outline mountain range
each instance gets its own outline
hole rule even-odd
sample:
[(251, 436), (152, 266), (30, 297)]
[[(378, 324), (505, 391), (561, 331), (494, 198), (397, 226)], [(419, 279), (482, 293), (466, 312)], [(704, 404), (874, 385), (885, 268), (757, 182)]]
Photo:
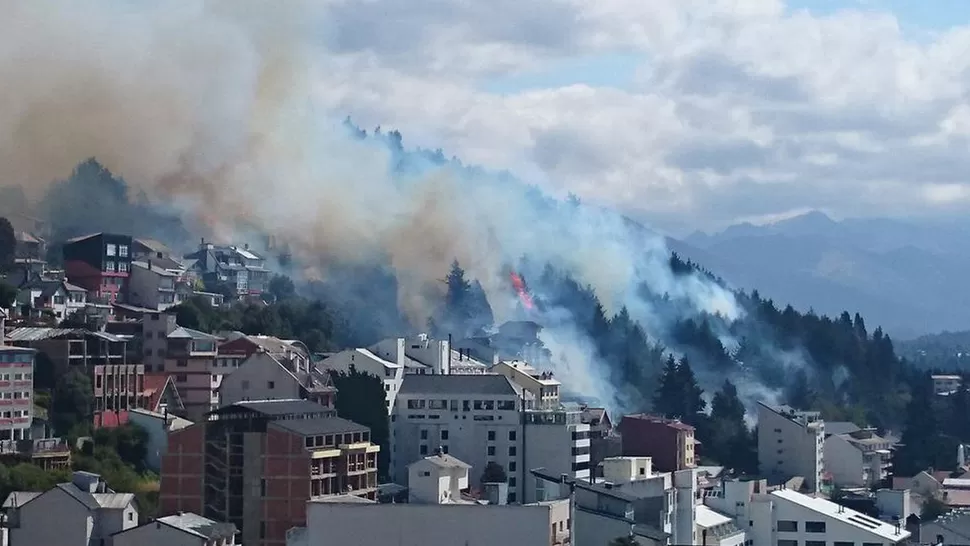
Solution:
[(817, 210), (796, 217), (763, 225), (741, 223), (714, 234), (696, 232), (682, 239), (667, 238), (670, 249), (702, 265), (736, 287), (748, 290), (756, 289), (764, 297), (791, 304), (798, 309), (836, 316), (844, 310), (861, 313), (871, 323), (880, 325), (895, 338), (904, 339), (941, 331), (970, 329), (970, 284), (966, 281), (970, 266), (970, 221), (950, 220), (901, 220), (882, 218), (856, 218), (837, 221)]

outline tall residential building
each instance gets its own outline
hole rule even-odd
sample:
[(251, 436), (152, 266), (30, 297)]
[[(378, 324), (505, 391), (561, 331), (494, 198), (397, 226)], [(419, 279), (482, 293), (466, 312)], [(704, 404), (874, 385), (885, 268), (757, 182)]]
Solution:
[(870, 487), (881, 484), (890, 474), (892, 447), (891, 441), (879, 436), (872, 427), (839, 434), (826, 434), (823, 449), (825, 472), (831, 476), (834, 485), (842, 487)]
[(250, 249), (248, 243), (241, 247), (233, 245), (223, 246), (212, 244), (202, 240), (198, 250), (185, 256), (186, 262), (191, 263), (193, 268), (205, 282), (216, 282), (227, 283), (234, 288), (238, 297), (258, 296), (267, 289), (269, 280), (269, 271), (265, 266), (266, 259)]
[(352, 368), (361, 373), (368, 373), (377, 377), (383, 381), (385, 393), (385, 403), (388, 413), (392, 413), (405, 373), (405, 366), (402, 352), (395, 355), (401, 357), (396, 361), (392, 361), (377, 355), (369, 349), (357, 348), (338, 352), (317, 363), (322, 370), (348, 373)]
[(822, 484), (824, 444), (824, 423), (818, 412), (798, 411), (788, 406), (772, 406), (759, 402), (758, 409), (758, 449), (759, 471), (766, 476), (775, 476), (785, 478), (800, 476), (805, 479), (805, 484), (810, 492), (818, 492)]
[(176, 272), (166, 269), (151, 259), (145, 261), (132, 261), (128, 280), (127, 301), (132, 304), (151, 309), (163, 310), (176, 305), (176, 281), (180, 275)]
[(241, 530), (240, 543), (253, 546), (284, 546), (287, 530), (306, 522), (306, 501), (339, 494), (349, 494), (373, 500), (376, 495), (378, 446), (371, 443), (369, 428), (335, 416), (335, 411), (305, 400), (245, 401), (218, 409), (207, 420), (171, 433), (166, 453), (162, 458), (160, 497), (161, 513), (194, 512), (216, 521), (232, 523)]
[(502, 361), (490, 368), (489, 372), (504, 375), (521, 387), (531, 393), (533, 399), (532, 406), (526, 409), (558, 409), (560, 405), (560, 396), (561, 382), (554, 378), (552, 372), (541, 372), (524, 361)]
[[(529, 467), (544, 466), (551, 471), (583, 479), (589, 479), (589, 425), (582, 423), (580, 411), (525, 409), (533, 399), (530, 393), (501, 374), (449, 375), (410, 375), (405, 375), (391, 415), (391, 469), (394, 479), (399, 483), (406, 482), (408, 465), (440, 449), (465, 461), (480, 473), (490, 463), (496, 463), (504, 469), (508, 477), (508, 502), (529, 502), (536, 497), (534, 480), (526, 478)], [(472, 476), (473, 485), (479, 488), (481, 474)]]
[(644, 457), (652, 457), (653, 465), (659, 470), (665, 472), (679, 471), (696, 467), (694, 428), (678, 420), (643, 414), (625, 415), (617, 427), (622, 437), (622, 452), (623, 456)]
[(183, 402), (185, 415), (190, 420), (197, 421), (218, 405), (218, 381), (214, 379), (213, 370), (217, 352), (218, 337), (206, 333), (183, 327), (179, 327), (166, 336), (167, 342), (164, 373), (174, 376), (175, 383)]
[(87, 289), (90, 298), (110, 302), (116, 301), (124, 294), (131, 265), (131, 255), (132, 237), (125, 235), (98, 233), (67, 240), (63, 248), (64, 269), (71, 283)]
[(33, 415), (33, 368), (36, 351), (32, 349), (0, 345), (0, 441), (29, 439)]
[(143, 313), (140, 321), (141, 325), (142, 361), (145, 367), (146, 373), (164, 372), (166, 356), (168, 345), (168, 335), (175, 331), (178, 327), (175, 313), (153, 312)]

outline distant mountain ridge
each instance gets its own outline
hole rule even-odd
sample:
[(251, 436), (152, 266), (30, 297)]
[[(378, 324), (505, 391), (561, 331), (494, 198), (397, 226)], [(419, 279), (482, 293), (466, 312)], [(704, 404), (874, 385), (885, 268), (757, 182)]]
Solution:
[(909, 338), (944, 330), (962, 330), (970, 328), (970, 283), (965, 282), (970, 266), (970, 222), (920, 222), (880, 218), (835, 220), (820, 211), (812, 211), (796, 217), (760, 226), (748, 223), (735, 225), (715, 234), (695, 232), (682, 241), (668, 240), (672, 250), (704, 265), (739, 288), (759, 290), (764, 296), (787, 302), (803, 310), (813, 309), (820, 313), (836, 314), (844, 309), (857, 310), (898, 338)]

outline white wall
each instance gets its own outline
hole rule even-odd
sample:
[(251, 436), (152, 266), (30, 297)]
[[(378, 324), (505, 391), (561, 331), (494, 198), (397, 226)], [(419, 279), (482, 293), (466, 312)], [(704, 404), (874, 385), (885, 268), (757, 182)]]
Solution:
[(832, 475), (834, 484), (843, 487), (865, 487), (863, 459), (862, 452), (839, 435), (831, 435), (824, 441), (824, 452), (825, 470)]
[(770, 409), (759, 405), (758, 410), (758, 444), (759, 469), (762, 475), (803, 476), (808, 491), (817, 491), (820, 485), (823, 466), (824, 425), (820, 419), (814, 427), (809, 427), (778, 414)]
[[(522, 489), (522, 496), (519, 500), (523, 502), (533, 502), (537, 501), (535, 482), (528, 473), (529, 469), (544, 468), (547, 474), (557, 476), (565, 473), (574, 478), (585, 480), (589, 480), (591, 472), (588, 467), (590, 458), (589, 450), (590, 442), (589, 438), (573, 440), (573, 433), (589, 432), (589, 424), (577, 423), (568, 425), (558, 424), (525, 424), (524, 429), (524, 442), (523, 447), (524, 465), (518, 475), (525, 473), (524, 480), (526, 487)], [(586, 449), (587, 453), (573, 456), (573, 447)], [(574, 463), (585, 463), (587, 469), (573, 470)], [(579, 420), (578, 412), (575, 419)]]
[(52, 490), (35, 498), (19, 509), (19, 528), (10, 529), (10, 544), (15, 545), (74, 546), (87, 546), (94, 531), (95, 522), (92, 514), (86, 507), (63, 491)]
[(408, 504), (346, 504), (322, 502), (309, 502), (307, 509), (307, 544), (315, 545), (364, 546), (386, 545), (403, 546), (543, 546), (552, 544), (552, 528), (555, 521), (552, 508), (548, 504), (525, 506), (436, 505)]
[(114, 539), (114, 546), (205, 546), (205, 540), (201, 538), (164, 524), (158, 523), (150, 523), (117, 535)]
[(220, 407), (247, 400), (300, 399), (300, 385), (296, 378), (273, 357), (267, 353), (255, 352), (230, 373), (223, 376), (218, 390)]
[(318, 363), (318, 368), (344, 372), (348, 372), (353, 365), (358, 372), (369, 373), (378, 377), (384, 382), (386, 397), (386, 403), (389, 414), (394, 406), (403, 378), (404, 367), (396, 363), (383, 359), (367, 350), (361, 349), (348, 349), (335, 354)]

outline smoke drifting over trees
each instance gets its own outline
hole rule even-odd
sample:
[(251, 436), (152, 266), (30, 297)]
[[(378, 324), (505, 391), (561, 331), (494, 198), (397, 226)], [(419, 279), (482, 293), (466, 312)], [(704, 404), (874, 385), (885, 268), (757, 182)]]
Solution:
[[(312, 2), (275, 3), (224, 1), (166, 3), (68, 2), (37, 0), (6, 6), (0, 33), (0, 80), (19, 83), (0, 88), (0, 191), (18, 188), (53, 225), (55, 239), (97, 230), (125, 231), (161, 239), (176, 248), (202, 235), (239, 241), (270, 237), (288, 246), (287, 272), (301, 281), (302, 293), (326, 302), (335, 322), (305, 331), (332, 332), (344, 343), (365, 344), (383, 336), (424, 329), (429, 318), (440, 332), (474, 336), (505, 320), (527, 317), (544, 325), (542, 338), (558, 376), (577, 393), (614, 409), (648, 409), (670, 353), (688, 362), (706, 401), (729, 377), (741, 400), (784, 398), (788, 391), (838, 414), (840, 407), (865, 407), (873, 420), (900, 420), (905, 401), (883, 393), (901, 391), (905, 370), (882, 331), (867, 332), (859, 317), (833, 319), (779, 308), (755, 294), (736, 293), (708, 272), (670, 255), (661, 237), (615, 213), (569, 199), (560, 202), (514, 179), (463, 166), (437, 150), (407, 150), (399, 132), (370, 133), (313, 108), (314, 86), (328, 83), (315, 68)], [(509, 266), (520, 275), (536, 308), (526, 310), (510, 281)], [(289, 303), (281, 302), (255, 328), (272, 326)]]

